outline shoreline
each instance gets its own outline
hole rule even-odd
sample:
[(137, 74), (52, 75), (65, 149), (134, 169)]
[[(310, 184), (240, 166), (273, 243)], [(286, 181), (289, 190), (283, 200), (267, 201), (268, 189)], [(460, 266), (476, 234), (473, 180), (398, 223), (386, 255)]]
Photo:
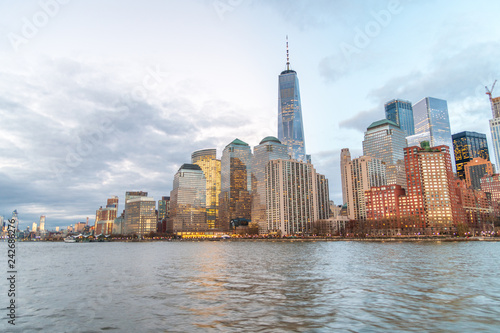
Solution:
[[(349, 241), (362, 242), (445, 242), (467, 242), (482, 241), (495, 242), (500, 241), (500, 237), (471, 237), (467, 238), (463, 237), (438, 237), (424, 236), (422, 237), (368, 237), (364, 238), (338, 237), (321, 237), (299, 238), (232, 238), (228, 239), (212, 238), (200, 238), (178, 239), (112, 239), (104, 241), (92, 241), (76, 242), (79, 243), (95, 243), (118, 242), (333, 242)], [(62, 238), (61, 240), (17, 240), (21, 242), (65, 242)]]

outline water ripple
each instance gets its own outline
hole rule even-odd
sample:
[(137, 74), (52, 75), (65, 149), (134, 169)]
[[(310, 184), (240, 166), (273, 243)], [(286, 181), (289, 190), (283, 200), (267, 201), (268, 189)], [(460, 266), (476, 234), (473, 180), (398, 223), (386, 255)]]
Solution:
[(500, 325), (500, 286), (499, 275), (500, 243), (478, 242), (437, 243), (309, 242), (163, 242), (159, 243), (101, 243), (79, 244), (43, 243), (19, 243), (18, 324), (22, 331), (92, 332), (101, 331), (180, 332), (347, 332), (453, 332), (460, 331), (495, 332)]

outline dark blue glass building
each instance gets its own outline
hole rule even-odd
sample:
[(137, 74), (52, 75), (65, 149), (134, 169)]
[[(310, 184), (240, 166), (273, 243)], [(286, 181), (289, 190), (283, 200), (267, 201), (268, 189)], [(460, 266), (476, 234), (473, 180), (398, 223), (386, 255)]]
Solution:
[(386, 119), (393, 121), (395, 123), (405, 132), (406, 136), (414, 135), (415, 133), (414, 125), (413, 110), (411, 102), (403, 100), (397, 99), (393, 99), (385, 104), (385, 113)]

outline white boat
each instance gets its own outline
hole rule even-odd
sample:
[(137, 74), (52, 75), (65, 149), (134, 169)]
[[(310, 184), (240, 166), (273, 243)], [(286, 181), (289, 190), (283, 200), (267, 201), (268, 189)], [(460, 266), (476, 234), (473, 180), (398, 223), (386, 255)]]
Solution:
[(64, 238), (64, 242), (69, 243), (75, 243), (76, 241), (77, 240), (73, 237), (71, 236), (67, 236), (69, 237)]

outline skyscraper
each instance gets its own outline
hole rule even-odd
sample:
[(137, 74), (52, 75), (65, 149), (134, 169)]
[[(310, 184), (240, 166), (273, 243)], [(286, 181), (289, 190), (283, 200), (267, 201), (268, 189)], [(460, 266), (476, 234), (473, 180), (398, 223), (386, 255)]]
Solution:
[(381, 159), (386, 165), (386, 171), (387, 185), (396, 184), (400, 185), (406, 189), (406, 176), (404, 166), (404, 148), (406, 148), (406, 143), (405, 134), (396, 123), (390, 120), (384, 119), (372, 123), (366, 130), (363, 143), (363, 155)]
[(408, 222), (415, 228), (431, 228), (432, 232), (438, 231), (443, 232), (449, 231), (455, 221), (460, 221), (457, 193), (455, 186), (449, 147), (444, 145), (436, 147), (429, 147), (429, 142), (425, 141), (421, 143), (421, 147), (414, 146), (405, 148), (405, 160), (408, 188), (408, 205), (406, 209), (411, 211)]
[(221, 189), (221, 161), (216, 159), (216, 149), (205, 149), (193, 152), (191, 158), (191, 163), (198, 165), (202, 169), (206, 179), (206, 199), (207, 219), (208, 227), (211, 229), (215, 228), (216, 224), (216, 220), (218, 215), (219, 197)]
[(495, 154), (497, 166), (500, 166), (500, 97), (492, 98), (491, 92), (488, 93), (490, 100), (493, 118), (489, 121), (492, 139), (493, 147)]
[(101, 207), (96, 211), (95, 228), (95, 234), (97, 235), (101, 234), (108, 235), (113, 232), (114, 219), (115, 220), (117, 216), (118, 206), (118, 197), (114, 195), (114, 197), (107, 199), (107, 204), (105, 208)]
[(426, 97), (413, 105), (413, 111), (415, 130), (415, 135), (407, 137), (408, 146), (418, 145), (423, 141), (429, 141), (430, 147), (436, 147), (441, 145), (445, 145), (452, 149), (453, 145), (451, 135), (447, 103), (446, 100), (439, 99), (430, 97)]
[(259, 233), (265, 234), (268, 233), (267, 214), (266, 186), (267, 186), (266, 168), (269, 161), (279, 159), (288, 159), (288, 150), (287, 146), (281, 143), (276, 137), (269, 136), (263, 139), (262, 139), (258, 146), (254, 146), (254, 152), (252, 168), (252, 210), (251, 212), (252, 222), (257, 224), (259, 228)]
[(406, 136), (415, 135), (414, 121), (413, 110), (411, 102), (399, 99), (394, 99), (384, 104), (386, 119), (390, 120), (397, 124), (404, 132)]
[(229, 228), (229, 224), (231, 220), (236, 218), (251, 219), (251, 173), (252, 153), (249, 145), (239, 139), (235, 139), (231, 143), (227, 145), (223, 151), (221, 161), (221, 191), (219, 201), (219, 218), (217, 223), (217, 227), (225, 230)]
[(278, 139), (288, 147), (289, 155), (294, 159), (305, 161), (306, 157), (306, 152), (304, 138), (301, 103), (299, 87), (299, 83), (296, 71), (290, 69), (289, 55), (288, 50), (288, 40), (287, 42), (287, 57), (286, 70), (282, 71), (279, 77), (278, 115)]
[(147, 197), (148, 193), (141, 191), (127, 191), (125, 198), (125, 215), (122, 229), (123, 233), (130, 234), (135, 234), (139, 236), (142, 236), (150, 232), (153, 232), (157, 230), (156, 201), (151, 197)]
[(467, 186), (476, 190), (481, 190), (481, 178), (486, 175), (493, 175), (494, 171), (492, 163), (489, 161), (479, 157), (476, 157), (464, 165), (464, 169), (466, 184)]
[(45, 223), (46, 217), (44, 216), (40, 216), (40, 220), (39, 229), (41, 231), (45, 231)]
[(346, 167), (347, 181), (347, 194), (348, 200), (347, 204), (348, 210), (348, 215), (350, 219), (361, 220), (366, 220), (365, 190), (366, 191), (375, 186), (377, 187), (387, 184), (386, 178), (385, 165), (381, 159), (374, 158), (367, 156), (362, 156), (347, 163)]
[[(311, 232), (313, 223), (326, 214), (319, 206), (319, 200), (323, 203), (328, 202), (327, 191), (328, 184), (325, 181), (324, 176), (317, 174), (312, 164), (289, 159), (276, 159), (268, 162), (266, 167), (267, 215), (267, 219), (268, 223), (267, 228), (270, 232), (279, 232), (283, 235), (300, 234), (307, 234)], [(318, 184), (325, 187), (318, 190)], [(322, 209), (329, 209), (327, 205)]]
[(342, 195), (343, 199), (343, 205), (347, 204), (348, 199), (347, 190), (347, 186), (348, 182), (347, 180), (348, 174), (346, 170), (347, 163), (351, 161), (351, 157), (350, 152), (348, 148), (342, 148), (341, 151), (340, 159), (341, 177)]
[(168, 231), (179, 232), (207, 231), (208, 227), (206, 216), (206, 179), (201, 167), (195, 164), (183, 164), (175, 175), (173, 183), (173, 189), (170, 196), (171, 200), (170, 223), (172, 230)]
[(458, 133), (452, 135), (454, 155), (457, 174), (460, 179), (466, 179), (465, 174), (464, 165), (475, 158), (479, 157), (489, 161), (489, 155), (486, 137), (486, 135), (481, 133), (466, 131)]

